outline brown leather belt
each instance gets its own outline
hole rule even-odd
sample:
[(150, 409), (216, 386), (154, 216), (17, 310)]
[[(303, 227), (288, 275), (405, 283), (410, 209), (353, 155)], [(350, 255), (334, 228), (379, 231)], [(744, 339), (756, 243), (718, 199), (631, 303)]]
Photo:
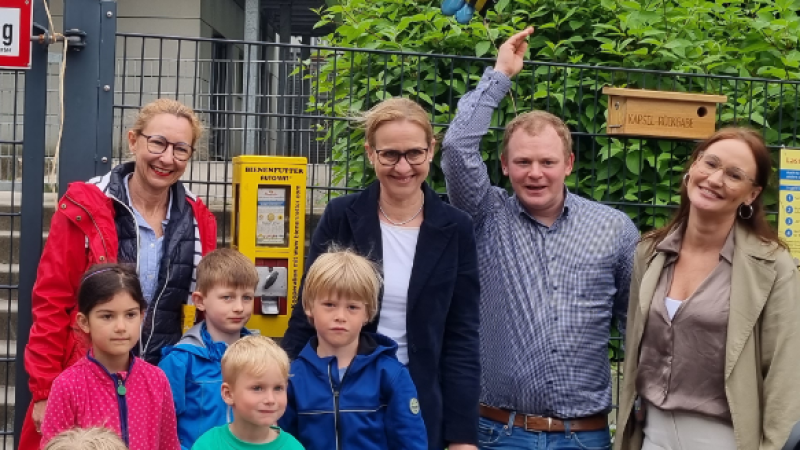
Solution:
[[(605, 414), (599, 414), (588, 417), (564, 420), (554, 418), (531, 415), (517, 414), (514, 419), (514, 426), (530, 431), (561, 432), (565, 431), (565, 422), (569, 422), (569, 429), (576, 432), (585, 431), (596, 431), (605, 429), (608, 425), (607, 418)], [(481, 404), (480, 407), (480, 415), (485, 418), (499, 423), (508, 424), (511, 413), (508, 411)]]

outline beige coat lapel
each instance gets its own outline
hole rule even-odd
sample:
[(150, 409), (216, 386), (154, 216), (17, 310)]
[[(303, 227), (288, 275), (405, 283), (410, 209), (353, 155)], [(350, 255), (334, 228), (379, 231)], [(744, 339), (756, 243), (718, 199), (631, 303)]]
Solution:
[(732, 268), (732, 282), (728, 330), (726, 344), (726, 355), (725, 378), (727, 380), (736, 364), (745, 344), (752, 334), (756, 323), (765, 304), (776, 277), (776, 273), (772, 263), (775, 259), (774, 245), (765, 244), (757, 237), (746, 232), (738, 223), (735, 232), (735, 247)]
[(640, 342), (647, 319), (654, 295), (666, 258), (664, 252), (658, 252), (648, 257), (650, 262), (647, 266), (640, 285), (638, 303), (639, 301), (640, 317), (644, 319), (637, 322), (635, 332), (638, 337)]

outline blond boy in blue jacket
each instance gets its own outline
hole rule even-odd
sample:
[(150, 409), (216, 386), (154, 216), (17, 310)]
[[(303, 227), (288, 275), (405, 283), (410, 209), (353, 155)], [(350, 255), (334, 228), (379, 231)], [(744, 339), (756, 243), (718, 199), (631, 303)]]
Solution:
[(416, 389), (406, 367), (396, 359), (397, 344), (386, 336), (361, 331), (362, 327), (375, 317), (381, 284), (380, 276), (373, 263), (349, 250), (334, 250), (317, 258), (307, 273), (303, 290), (303, 309), (317, 332), (292, 364), (286, 412), (279, 422), (281, 428), (294, 435), (307, 450), (326, 450), (355, 447), (360, 450), (427, 450), (427, 434), (420, 412)]

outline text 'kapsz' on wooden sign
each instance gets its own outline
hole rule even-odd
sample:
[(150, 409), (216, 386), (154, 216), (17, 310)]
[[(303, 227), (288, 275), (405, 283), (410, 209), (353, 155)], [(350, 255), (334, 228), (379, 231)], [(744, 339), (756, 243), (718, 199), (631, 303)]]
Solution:
[(715, 132), (715, 124), (717, 103), (727, 103), (727, 96), (621, 88), (603, 87), (603, 93), (608, 95), (608, 110), (607, 131), (608, 135), (631, 135), (699, 139), (707, 138)]

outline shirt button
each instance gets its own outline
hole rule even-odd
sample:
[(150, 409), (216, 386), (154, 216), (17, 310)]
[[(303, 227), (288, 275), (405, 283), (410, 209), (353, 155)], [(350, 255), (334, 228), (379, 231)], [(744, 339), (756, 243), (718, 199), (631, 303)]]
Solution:
[(153, 279), (153, 275), (151, 274), (149, 275), (148, 276), (149, 279)]
[(556, 285), (554, 285), (553, 288), (553, 290), (558, 290), (558, 286)]
[(153, 244), (152, 242), (150, 245), (151, 248), (154, 248), (155, 246), (154, 242)]
[(558, 317), (557, 316), (553, 318), (554, 321), (558, 321)]
[(551, 350), (551, 353), (557, 353), (557, 348), (556, 350), (555, 348)]

